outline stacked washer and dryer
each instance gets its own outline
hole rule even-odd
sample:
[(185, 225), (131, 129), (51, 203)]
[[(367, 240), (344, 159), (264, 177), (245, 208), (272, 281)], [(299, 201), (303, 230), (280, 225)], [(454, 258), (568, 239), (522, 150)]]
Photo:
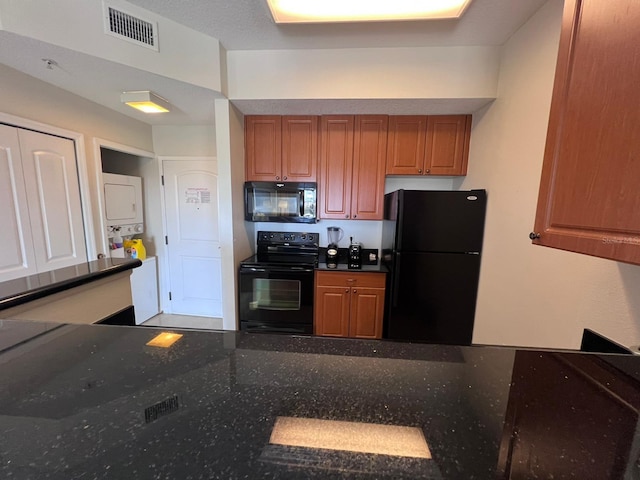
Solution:
[[(116, 258), (125, 258), (127, 255), (121, 241), (126, 237), (140, 236), (144, 231), (144, 213), (141, 177), (103, 172), (104, 211), (105, 227), (110, 249), (110, 256)], [(136, 324), (140, 324), (159, 313), (157, 269), (157, 260), (155, 256), (150, 256), (142, 260), (142, 266), (132, 270), (131, 278), (131, 285)]]

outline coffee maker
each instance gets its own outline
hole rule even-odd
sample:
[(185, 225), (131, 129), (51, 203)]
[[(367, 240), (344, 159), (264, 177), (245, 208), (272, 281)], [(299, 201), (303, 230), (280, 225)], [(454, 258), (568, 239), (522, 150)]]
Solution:
[(326, 255), (326, 261), (327, 267), (332, 268), (336, 268), (338, 261), (339, 251), (338, 242), (342, 239), (343, 235), (343, 231), (340, 227), (331, 226), (327, 228), (328, 245)]
[(362, 264), (361, 251), (361, 246), (358, 242), (353, 243), (353, 237), (350, 238), (350, 245), (348, 249), (348, 269), (360, 269)]

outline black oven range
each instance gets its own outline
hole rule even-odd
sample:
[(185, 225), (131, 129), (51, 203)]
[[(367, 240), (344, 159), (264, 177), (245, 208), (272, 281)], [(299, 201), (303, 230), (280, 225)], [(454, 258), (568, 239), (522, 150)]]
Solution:
[(301, 334), (313, 334), (314, 270), (318, 263), (319, 233), (258, 231), (257, 236), (257, 254), (241, 262), (239, 272), (239, 304), (240, 330), (255, 332)]

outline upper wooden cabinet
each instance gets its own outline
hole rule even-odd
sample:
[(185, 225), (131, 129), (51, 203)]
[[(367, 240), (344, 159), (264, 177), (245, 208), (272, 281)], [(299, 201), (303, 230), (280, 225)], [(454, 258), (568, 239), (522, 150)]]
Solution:
[(318, 116), (264, 116), (245, 116), (245, 137), (246, 181), (288, 181), (315, 182), (317, 175), (318, 135)]
[(455, 176), (466, 175), (471, 124), (471, 115), (445, 115), (441, 116), (390, 116), (386, 168), (386, 175), (432, 175)]
[(321, 135), (319, 189), (319, 218), (372, 220), (383, 219), (384, 184), (388, 119), (387, 115), (367, 115), (357, 116), (346, 115), (342, 116), (321, 116)]
[(640, 138), (636, 132), (640, 123), (640, 90), (637, 85), (640, 74), (640, 63), (637, 59), (636, 46), (640, 44), (640, 3), (636, 0), (612, 0), (605, 2), (588, 2), (576, 0), (566, 0), (565, 4), (559, 50), (535, 224), (531, 237), (536, 244), (632, 263), (640, 265), (640, 196), (637, 189), (640, 176)]

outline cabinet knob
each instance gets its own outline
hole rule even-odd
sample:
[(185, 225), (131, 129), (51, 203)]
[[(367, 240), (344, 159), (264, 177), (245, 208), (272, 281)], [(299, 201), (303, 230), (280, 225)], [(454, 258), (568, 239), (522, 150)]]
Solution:
[(349, 293), (349, 289), (347, 289), (349, 288), (345, 289), (345, 293)]
[(287, 176), (285, 176), (284, 175), (283, 180), (287, 180)]
[(532, 240), (536, 240), (540, 238), (540, 234), (536, 232), (532, 232), (529, 234), (529, 238)]
[(357, 215), (353, 215), (353, 218), (357, 218)]
[(278, 176), (276, 176), (276, 180), (280, 180), (280, 177)]
[(422, 169), (418, 169), (418, 173), (422, 174), (420, 173), (422, 173)]
[(348, 219), (349, 217), (349, 215), (344, 215), (346, 216), (344, 217)]
[(355, 289), (354, 288), (353, 293), (357, 293), (357, 289)]
[(431, 173), (430, 172), (430, 169), (426, 169), (425, 172), (427, 174)]

